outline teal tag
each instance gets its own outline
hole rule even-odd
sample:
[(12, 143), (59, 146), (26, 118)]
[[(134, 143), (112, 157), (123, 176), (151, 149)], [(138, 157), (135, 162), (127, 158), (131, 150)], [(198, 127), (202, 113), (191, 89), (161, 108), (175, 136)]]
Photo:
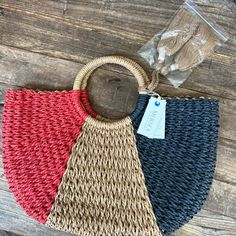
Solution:
[(145, 136), (152, 139), (165, 139), (165, 125), (166, 105), (166, 100), (160, 100), (159, 98), (151, 97), (147, 106), (141, 122), (138, 129), (137, 133)]

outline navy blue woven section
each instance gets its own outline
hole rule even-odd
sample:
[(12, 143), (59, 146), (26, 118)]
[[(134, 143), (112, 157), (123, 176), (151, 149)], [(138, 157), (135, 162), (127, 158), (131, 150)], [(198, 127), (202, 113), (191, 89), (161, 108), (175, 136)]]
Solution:
[(151, 139), (136, 133), (149, 99), (147, 95), (140, 95), (138, 101), (136, 109), (131, 115), (137, 141), (137, 146), (139, 153), (149, 195), (158, 224), (163, 235), (169, 235), (181, 226), (189, 221), (201, 208), (206, 198), (211, 185), (214, 173), (216, 160), (216, 153), (218, 134), (218, 101), (211, 99), (167, 99), (166, 124), (166, 136), (165, 140)]

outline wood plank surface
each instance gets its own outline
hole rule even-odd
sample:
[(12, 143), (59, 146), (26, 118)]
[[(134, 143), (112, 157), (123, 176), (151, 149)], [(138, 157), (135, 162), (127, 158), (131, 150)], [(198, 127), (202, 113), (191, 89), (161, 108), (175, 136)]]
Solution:
[[(152, 36), (168, 24), (170, 18), (178, 8), (183, 0), (171, 0), (167, 1), (155, 0), (118, 1), (114, 0), (85, 0), (79, 1), (69, 0), (68, 9), (63, 15), (64, 0), (46, 0), (42, 1), (30, 0), (0, 0), (0, 115), (4, 101), (4, 96), (6, 89), (28, 88), (44, 90), (68, 90), (72, 88), (74, 78), (83, 65), (92, 59), (100, 56), (113, 54), (124, 55), (136, 60), (150, 73), (147, 65), (137, 54), (137, 50)], [(220, 129), (217, 160), (217, 166), (211, 190), (202, 210), (187, 224), (173, 234), (177, 236), (236, 236), (236, 96), (236, 3), (231, 0), (197, 0), (206, 15), (210, 17), (223, 26), (230, 36), (229, 42), (218, 49), (213, 55), (197, 68), (188, 80), (178, 89), (173, 88), (165, 78), (161, 78), (161, 83), (157, 90), (161, 95), (183, 97), (211, 97), (220, 99)], [(34, 235), (38, 236), (49, 235), (70, 235), (65, 233), (49, 229), (28, 217), (15, 201), (8, 187), (0, 161), (0, 231), (0, 235)], [(118, 67), (104, 66), (92, 76), (90, 88), (90, 98), (92, 105), (98, 112), (110, 114), (115, 112), (113, 105), (98, 97), (96, 93), (96, 88), (105, 84), (107, 79), (118, 78), (129, 83), (131, 87), (135, 86), (135, 81), (129, 72)], [(130, 113), (130, 109), (123, 112)], [(112, 87), (108, 95), (112, 93)], [(121, 116), (125, 114), (115, 113)]]
[[(88, 1), (84, 0), (80, 1), (72, 0), (69, 1), (67, 13), (63, 15), (64, 1), (56, 1), (48, 0), (44, 1), (14, 0), (2, 0), (2, 6), (15, 7), (31, 12), (34, 12), (53, 17), (52, 16), (82, 25), (88, 28), (92, 28), (107, 32), (114, 33), (123, 37), (141, 41), (149, 39), (153, 34), (167, 25), (171, 17), (183, 2), (182, 0), (172, 0), (168, 1), (168, 5), (165, 1), (157, 0), (156, 1), (150, 0), (137, 0), (134, 2), (128, 2), (124, 0), (119, 1), (113, 0)], [(196, 1), (205, 14), (218, 23), (226, 28), (229, 33), (231, 32), (233, 39), (231, 39), (230, 46), (236, 45), (234, 32), (236, 28), (234, 23), (236, 6), (233, 0), (207, 0), (198, 0)], [(233, 53), (228, 46), (220, 50), (227, 51), (229, 55)]]
[[(21, 4), (22, 8), (15, 8), (15, 1), (3, 1), (2, 6), (4, 13), (0, 18), (0, 26), (2, 30), (2, 34), (0, 38), (0, 43), (5, 45), (12, 46), (39, 53), (84, 63), (88, 62), (92, 58), (112, 54), (126, 55), (147, 66), (137, 54), (137, 50), (151, 37), (157, 32), (167, 25), (169, 17), (176, 11), (182, 1), (172, 2), (166, 4), (162, 1), (156, 1), (150, 0), (144, 4), (140, 1), (133, 4), (126, 1), (104, 1), (98, 2), (89, 1), (88, 8), (92, 10), (94, 18), (92, 22), (83, 23), (85, 22), (72, 12), (71, 18), (66, 18), (62, 15), (43, 14), (46, 7), (35, 3)], [(199, 91), (211, 94), (235, 99), (236, 94), (233, 89), (236, 85), (236, 81), (231, 79), (236, 76), (236, 48), (235, 23), (236, 18), (234, 6), (231, 2), (222, 6), (222, 1), (216, 0), (214, 4), (212, 0), (207, 4), (201, 4), (206, 14), (224, 26), (231, 36), (229, 42), (218, 49), (216, 53), (206, 62), (199, 66), (193, 74), (183, 86), (185, 88), (193, 88)], [(83, 10), (84, 14), (88, 14), (82, 18), (87, 20), (91, 15), (91, 11)], [(104, 11), (113, 19), (113, 23), (105, 20)], [(77, 3), (74, 9), (87, 8), (78, 4), (86, 4), (86, 2)], [(54, 1), (48, 1), (48, 5), (53, 9), (45, 11), (53, 11)], [(124, 33), (120, 34), (116, 24), (121, 20), (120, 30)], [(105, 10), (101, 10), (106, 2), (107, 7)], [(74, 8), (73, 1), (69, 5)], [(132, 33), (127, 32), (127, 27)], [(23, 6), (29, 6), (26, 10)]]
[(0, 229), (20, 235), (25, 236), (30, 236), (35, 235), (39, 236), (54, 235), (62, 236), (66, 235), (68, 236), (73, 234), (66, 233), (59, 231), (51, 229), (41, 224), (35, 220), (27, 216), (25, 212), (19, 207), (11, 193), (0, 189), (0, 194), (1, 198), (0, 203), (1, 203), (0, 208)]
[[(4, 90), (10, 86), (26, 88), (46, 90), (44, 89), (53, 90), (59, 90), (72, 89), (74, 79), (81, 68), (82, 68), (83, 64), (70, 61), (58, 58), (54, 58), (47, 56), (13, 48), (9, 48), (5, 46), (0, 46), (0, 54), (3, 55), (0, 65), (1, 74), (0, 75), (0, 94), (4, 95)], [(182, 88), (176, 89), (172, 86), (168, 84), (163, 83), (158, 86), (158, 91), (162, 96), (183, 97), (196, 97), (205, 96), (220, 99), (220, 107), (221, 111), (220, 115), (221, 123), (220, 135), (224, 138), (229, 139), (236, 140), (236, 122), (230, 122), (236, 118), (236, 100), (228, 99), (215, 96), (211, 96), (207, 94), (193, 90), (186, 89)], [(135, 81), (133, 76), (121, 74), (114, 71), (109, 71), (103, 67), (103, 69), (99, 69), (93, 76), (93, 81), (96, 86), (96, 80), (102, 80), (106, 78), (111, 78), (119, 76), (125, 79)], [(92, 104), (96, 107), (100, 105), (100, 99), (94, 99)], [(112, 109), (113, 104), (103, 102), (104, 107), (106, 108)], [(0, 101), (3, 101), (3, 97), (0, 96)]]
[(0, 235), (3, 236), (19, 236), (19, 235), (9, 232), (0, 230)]

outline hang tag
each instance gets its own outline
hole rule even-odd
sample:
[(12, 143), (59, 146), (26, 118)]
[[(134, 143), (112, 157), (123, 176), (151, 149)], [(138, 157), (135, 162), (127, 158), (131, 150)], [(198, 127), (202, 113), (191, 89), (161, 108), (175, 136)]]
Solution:
[(151, 97), (147, 106), (141, 122), (138, 129), (137, 133), (145, 136), (152, 139), (164, 139), (165, 137), (165, 125), (166, 105), (166, 100), (160, 100), (159, 98)]

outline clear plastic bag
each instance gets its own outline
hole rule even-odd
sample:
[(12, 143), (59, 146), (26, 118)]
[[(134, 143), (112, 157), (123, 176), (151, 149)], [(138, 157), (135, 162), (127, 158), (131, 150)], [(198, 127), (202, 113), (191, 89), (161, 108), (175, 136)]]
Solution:
[(179, 87), (190, 75), (193, 69), (201, 63), (214, 52), (215, 47), (220, 45), (228, 40), (228, 34), (215, 23), (206, 19), (195, 4), (191, 0), (186, 0), (180, 8), (172, 20), (167, 28), (158, 33), (141, 48), (138, 52), (149, 64), (154, 70), (163, 75), (172, 83), (174, 87)]

